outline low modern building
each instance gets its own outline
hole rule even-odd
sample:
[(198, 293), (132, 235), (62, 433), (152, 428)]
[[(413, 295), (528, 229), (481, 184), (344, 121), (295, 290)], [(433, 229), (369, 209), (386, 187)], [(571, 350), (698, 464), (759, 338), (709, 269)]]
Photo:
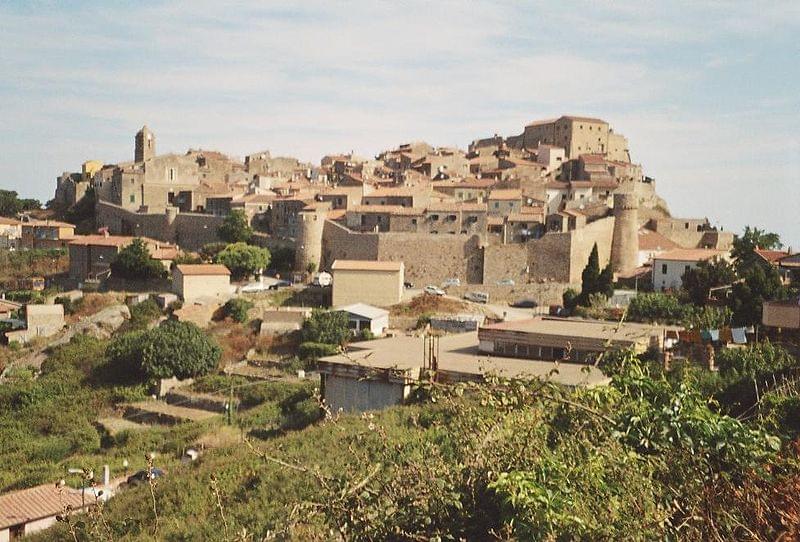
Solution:
[(64, 307), (60, 304), (29, 304), (25, 306), (25, 317), (26, 327), (22, 329), (7, 332), (6, 337), (9, 342), (15, 342), (26, 343), (36, 337), (49, 337), (59, 332), (65, 326), (64, 311)]
[(670, 289), (679, 289), (682, 285), (682, 277), (688, 271), (697, 267), (700, 262), (712, 260), (716, 258), (728, 259), (729, 255), (728, 251), (713, 249), (675, 249), (653, 256), (652, 282), (654, 290), (659, 291)]
[(19, 248), (20, 241), (22, 234), (22, 223), (18, 220), (4, 217), (0, 217), (0, 249), (14, 250)]
[(599, 354), (611, 349), (632, 349), (638, 353), (643, 353), (651, 349), (661, 352), (664, 348), (667, 327), (644, 324), (622, 323), (605, 321), (561, 318), (542, 316), (526, 320), (510, 321), (481, 327), (478, 332), (480, 351), (487, 354), (518, 358), (586, 363), (592, 363)]
[(305, 321), (311, 314), (311, 309), (303, 307), (281, 307), (271, 310), (265, 310), (263, 313), (260, 328), (260, 333), (266, 335), (273, 335), (290, 333), (301, 330)]
[(64, 513), (64, 508), (68, 506), (76, 512), (95, 502), (95, 496), (87, 494), (82, 496), (80, 490), (69, 488), (59, 488), (54, 484), (50, 483), (26, 489), (0, 495), (0, 542), (10, 542), (53, 526), (57, 521), (56, 517)]
[(396, 304), (401, 301), (404, 287), (404, 262), (351, 260), (336, 260), (331, 267), (333, 278), (332, 305), (336, 307), (362, 303), (383, 307)]
[(336, 310), (347, 313), (348, 317), (349, 327), (356, 335), (360, 334), (364, 329), (368, 330), (375, 336), (381, 336), (389, 326), (389, 312), (383, 309), (362, 303), (357, 303), (337, 308)]
[(557, 374), (552, 374), (553, 362), (523, 359), (494, 355), (489, 356), (478, 349), (478, 333), (470, 332), (433, 338), (401, 336), (351, 344), (347, 353), (321, 358), (317, 365), (322, 377), (322, 395), (333, 412), (347, 412), (379, 409), (403, 403), (409, 395), (414, 384), (432, 372), (439, 383), (454, 383), (468, 381), (482, 382), (485, 375), (492, 374), (511, 378), (550, 379), (563, 385), (577, 387), (603, 385), (610, 380), (593, 366), (565, 363), (559, 365)]
[(218, 264), (179, 264), (173, 270), (173, 291), (186, 302), (191, 302), (203, 300), (212, 300), (225, 301), (230, 298), (233, 293), (233, 288), (230, 282), (231, 273), (226, 266)]

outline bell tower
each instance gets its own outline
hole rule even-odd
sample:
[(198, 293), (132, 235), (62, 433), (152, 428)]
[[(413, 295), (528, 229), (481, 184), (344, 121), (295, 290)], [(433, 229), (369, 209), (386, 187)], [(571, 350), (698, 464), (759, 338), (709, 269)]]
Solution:
[(155, 156), (156, 152), (156, 145), (155, 136), (145, 124), (135, 137), (135, 162), (139, 163), (144, 162)]

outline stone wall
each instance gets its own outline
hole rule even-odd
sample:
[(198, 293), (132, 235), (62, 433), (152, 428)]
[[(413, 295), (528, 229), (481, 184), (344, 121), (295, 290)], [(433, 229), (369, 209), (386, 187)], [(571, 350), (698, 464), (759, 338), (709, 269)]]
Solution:
[(530, 252), (530, 276), (533, 281), (551, 281), (576, 284), (581, 281), (581, 273), (587, 262), (594, 243), (598, 244), (598, 251), (601, 268), (608, 263), (610, 257), (614, 223), (614, 217), (608, 217), (593, 222), (582, 228), (568, 232), (548, 233), (539, 239), (529, 241)]
[(168, 209), (164, 212), (154, 213), (139, 213), (131, 211), (110, 203), (101, 201), (97, 203), (96, 210), (98, 227), (107, 227), (110, 233), (116, 235), (126, 235), (146, 237), (177, 244), (183, 249), (196, 250), (206, 244), (220, 241), (217, 231), (224, 218), (206, 214), (192, 213), (176, 213), (174, 209)]
[(329, 220), (325, 222), (323, 233), (323, 241), (322, 260), (320, 264), (320, 269), (329, 270), (335, 259), (366, 260), (378, 260), (378, 235), (374, 233), (362, 233), (354, 232), (335, 222)]
[(489, 285), (495, 284), (497, 281), (509, 278), (518, 283), (527, 282), (529, 266), (529, 250), (527, 244), (520, 243), (504, 245), (488, 245), (483, 248), (483, 283)]
[(406, 280), (417, 283), (420, 287), (427, 283), (438, 284), (448, 278), (457, 278), (464, 282), (478, 284), (482, 282), (483, 254), (478, 235), (438, 235), (403, 233), (379, 233), (378, 250), (378, 260), (403, 261), (406, 269)]

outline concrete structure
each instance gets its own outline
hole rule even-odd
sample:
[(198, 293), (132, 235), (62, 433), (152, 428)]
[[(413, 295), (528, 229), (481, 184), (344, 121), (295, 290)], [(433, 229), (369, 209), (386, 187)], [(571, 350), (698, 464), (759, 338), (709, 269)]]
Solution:
[(717, 258), (728, 259), (729, 255), (728, 251), (711, 249), (675, 249), (658, 255), (653, 258), (652, 282), (654, 290), (658, 291), (678, 289), (682, 287), (682, 277), (688, 271), (697, 267), (700, 262), (712, 260)]
[(481, 327), (478, 332), (480, 351), (488, 354), (539, 360), (571, 361), (581, 363), (593, 363), (601, 353), (611, 349), (631, 349), (640, 354), (652, 349), (660, 352), (664, 347), (664, 340), (667, 328), (653, 325), (548, 317), (540, 316), (528, 320), (510, 321)]
[(0, 249), (14, 250), (20, 247), (20, 240), (22, 236), (22, 223), (18, 220), (4, 217), (0, 217)]
[(88, 489), (82, 497), (81, 491), (67, 487), (59, 488), (53, 483), (49, 483), (0, 495), (0, 542), (10, 542), (51, 527), (57, 523), (56, 516), (63, 514), (65, 507), (70, 507), (73, 512), (81, 512), (87, 506), (95, 502), (95, 495)]
[(6, 339), (10, 342), (15, 342), (26, 343), (37, 337), (48, 337), (57, 334), (65, 327), (64, 310), (63, 305), (59, 304), (48, 305), (44, 304), (29, 304), (25, 306), (25, 319), (26, 325), (25, 329), (6, 332)]
[(389, 312), (383, 309), (362, 303), (357, 303), (341, 307), (334, 310), (347, 313), (348, 317), (349, 327), (355, 335), (359, 335), (364, 329), (368, 330), (375, 336), (382, 336), (389, 325)]
[(431, 329), (442, 331), (448, 333), (461, 333), (478, 331), (479, 327), (484, 323), (485, 318), (483, 314), (458, 314), (456, 315), (449, 315), (431, 316), (430, 321)]
[(615, 219), (611, 250), (611, 261), (614, 272), (619, 273), (629, 273), (638, 266), (638, 233), (639, 229), (638, 218), (638, 196), (634, 193), (615, 193), (613, 198), (614, 202), (614, 215)]
[(174, 267), (173, 272), (173, 291), (187, 303), (206, 300), (225, 301), (233, 295), (233, 288), (230, 282), (231, 273), (226, 266), (218, 264), (181, 264)]
[(332, 306), (342, 306), (363, 303), (384, 307), (396, 304), (401, 301), (403, 292), (405, 279), (403, 262), (351, 260), (336, 260), (331, 267), (333, 279)]
[(762, 322), (765, 326), (789, 330), (800, 330), (800, 299), (791, 299), (793, 300), (775, 301), (764, 301), (762, 311)]
[(283, 334), (301, 330), (304, 322), (311, 314), (311, 308), (295, 307), (282, 307), (272, 310), (265, 310), (262, 315), (262, 319), (260, 329), (260, 334)]
[(341, 410), (347, 412), (379, 409), (403, 403), (408, 396), (414, 383), (433, 371), (438, 382), (449, 383), (468, 381), (483, 381), (485, 374), (495, 374), (510, 378), (549, 379), (567, 386), (592, 386), (605, 384), (608, 380), (596, 367), (565, 363), (559, 365), (557, 374), (551, 375), (554, 363), (493, 355), (488, 356), (478, 351), (478, 336), (476, 332), (443, 336), (430, 343), (435, 339), (403, 336), (351, 344), (347, 353), (321, 358), (317, 364), (322, 377), (322, 395), (333, 412)]

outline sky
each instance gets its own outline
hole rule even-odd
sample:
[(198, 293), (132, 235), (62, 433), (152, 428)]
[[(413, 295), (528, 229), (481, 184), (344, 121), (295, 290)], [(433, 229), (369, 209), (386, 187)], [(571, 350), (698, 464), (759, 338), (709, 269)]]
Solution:
[(319, 2), (209, 1), (59, 2), (0, 0), (0, 186), (43, 201), (52, 198), (56, 176), (92, 158), (111, 163), (132, 160), (134, 133), (145, 123), (156, 133), (158, 153), (183, 152), (189, 148), (215, 149), (239, 157), (262, 150), (316, 162), (325, 154), (352, 151), (366, 157), (411, 140), (465, 148), (471, 140), (496, 134), (515, 135), (533, 120), (568, 114), (601, 117), (629, 138), (633, 161), (641, 163), (676, 217), (708, 217), (714, 224), (739, 232), (747, 224), (779, 233), (786, 244), (800, 250), (800, 2), (795, 0), (762, 2), (620, 0), (613, 2), (447, 2)]

